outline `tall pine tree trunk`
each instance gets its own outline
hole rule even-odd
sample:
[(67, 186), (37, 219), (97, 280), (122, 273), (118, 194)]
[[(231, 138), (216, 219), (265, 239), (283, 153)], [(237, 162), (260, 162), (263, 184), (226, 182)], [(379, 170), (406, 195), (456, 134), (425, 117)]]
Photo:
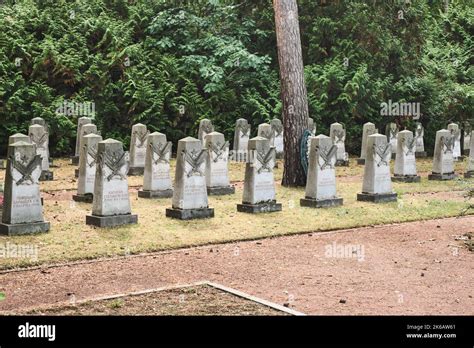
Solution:
[(275, 18), (281, 86), (281, 96), (283, 107), (284, 147), (284, 169), (282, 183), (283, 186), (304, 186), (306, 181), (304, 170), (301, 164), (300, 141), (304, 131), (308, 126), (308, 114), (307, 91), (305, 86), (301, 42), (298, 15), (298, 9), (296, 0), (273, 0)]

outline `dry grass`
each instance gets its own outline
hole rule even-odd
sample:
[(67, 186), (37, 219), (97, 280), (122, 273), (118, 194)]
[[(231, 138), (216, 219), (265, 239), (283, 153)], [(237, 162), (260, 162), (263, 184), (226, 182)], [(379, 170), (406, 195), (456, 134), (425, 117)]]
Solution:
[(287, 313), (277, 310), (206, 285), (198, 285), (196, 286), (165, 290), (136, 295), (131, 295), (113, 299), (93, 300), (75, 305), (71, 304), (42, 309), (31, 310), (23, 314), (30, 315), (59, 315), (63, 316), (102, 315), (114, 316), (129, 315), (170, 316), (188, 316), (192, 315), (205, 316), (221, 316), (244, 315), (248, 316), (263, 315), (288, 315)]
[[(400, 194), (398, 203), (378, 204), (356, 202), (356, 194), (360, 192), (363, 167), (351, 163), (351, 168), (337, 168), (339, 195), (344, 198), (344, 207), (325, 209), (300, 208), (298, 200), (304, 196), (304, 189), (289, 189), (277, 185), (277, 200), (283, 204), (283, 211), (279, 213), (252, 215), (236, 212), (236, 204), (241, 202), (242, 184), (237, 182), (236, 195), (209, 198), (210, 206), (215, 209), (216, 218), (186, 222), (165, 218), (165, 209), (170, 206), (170, 199), (150, 200), (138, 199), (136, 189), (132, 188), (130, 194), (133, 212), (139, 215), (139, 224), (111, 229), (100, 229), (85, 225), (85, 215), (90, 213), (90, 204), (74, 203), (71, 197), (76, 184), (73, 178), (74, 167), (67, 165), (67, 160), (59, 160), (60, 168), (54, 168), (56, 181), (42, 183), (42, 190), (52, 192), (54, 196), (45, 194), (45, 218), (51, 222), (51, 233), (33, 236), (8, 237), (0, 236), (0, 247), (8, 242), (14, 244), (32, 244), (38, 246), (38, 259), (24, 258), (0, 258), (0, 269), (46, 263), (130, 254), (223, 242), (267, 237), (304, 232), (356, 227), (455, 216), (459, 214), (468, 204), (462, 196), (468, 186), (468, 181), (432, 182), (423, 177), (421, 183), (415, 184), (394, 183), (394, 189)], [(244, 164), (231, 163), (231, 177), (233, 181), (243, 180)], [(420, 160), (420, 172), (429, 171), (431, 160)], [(132, 177), (128, 179), (131, 186), (141, 186), (142, 177)], [(280, 180), (283, 166), (281, 162), (275, 177)], [(463, 164), (457, 163), (457, 170), (462, 172)]]

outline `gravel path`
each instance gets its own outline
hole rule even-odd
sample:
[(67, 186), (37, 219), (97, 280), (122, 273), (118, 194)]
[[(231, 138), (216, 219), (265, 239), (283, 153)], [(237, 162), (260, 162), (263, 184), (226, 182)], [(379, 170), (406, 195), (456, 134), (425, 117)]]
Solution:
[(0, 302), (0, 312), (21, 310), (68, 301), (74, 296), (76, 300), (206, 280), (216, 282), (280, 304), (285, 304), (299, 311), (310, 314), (374, 314), (455, 314), (474, 315), (474, 254), (466, 249), (455, 237), (474, 230), (474, 216), (461, 217), (346, 230), (334, 232), (308, 234), (210, 246), (113, 259), (11, 272), (0, 272), (0, 291), (5, 293), (6, 299)]

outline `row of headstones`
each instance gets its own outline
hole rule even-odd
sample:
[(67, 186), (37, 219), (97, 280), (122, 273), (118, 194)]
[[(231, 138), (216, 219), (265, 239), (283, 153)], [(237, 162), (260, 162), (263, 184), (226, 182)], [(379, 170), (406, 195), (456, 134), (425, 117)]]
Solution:
[[(461, 132), (457, 123), (450, 123), (447, 127), (454, 139), (453, 157), (456, 161), (463, 158), (461, 151)], [(417, 122), (415, 131), (416, 157), (426, 157), (426, 153), (424, 147), (424, 129), (421, 123)], [(399, 130), (398, 125), (394, 122), (387, 124), (385, 133), (392, 147), (392, 156), (393, 158), (397, 148), (397, 137)], [(473, 142), (474, 140), (471, 136), (472, 128), (467, 126), (464, 131), (464, 140), (463, 147), (466, 155), (468, 155), (471, 142), (471, 138)], [(362, 142), (365, 143), (364, 137), (378, 132), (374, 124), (367, 122), (363, 128), (363, 137)], [(360, 161), (358, 162), (363, 162), (365, 151), (362, 146)]]
[[(390, 173), (390, 161), (392, 157), (393, 142), (387, 136), (377, 133), (369, 135), (365, 131), (363, 144), (364, 155), (364, 172), (362, 192), (357, 195), (358, 201), (384, 202), (397, 201), (397, 195), (392, 189), (392, 181), (413, 182), (419, 182), (421, 178), (417, 175), (416, 162), (417, 140), (409, 129), (397, 133), (395, 156), (394, 177)], [(305, 199), (300, 200), (302, 206), (322, 207), (342, 205), (342, 199), (336, 196), (335, 164), (337, 148), (331, 138), (321, 135), (311, 139), (310, 157)], [(452, 131), (443, 129), (437, 132), (433, 162), (432, 174), (428, 176), (428, 180), (453, 180), (456, 176), (454, 170), (454, 151), (456, 138)], [(471, 179), (474, 175), (474, 141), (470, 141), (470, 154), (464, 176)], [(474, 130), (469, 136), (474, 140)]]
[[(129, 169), (129, 155), (124, 150), (121, 142), (111, 139), (101, 141), (100, 135), (91, 134), (84, 136), (80, 158), (81, 174), (93, 169), (88, 175), (81, 175), (85, 181), (94, 181), (92, 214), (86, 217), (87, 224), (103, 227), (109, 227), (138, 222), (137, 216), (131, 213), (127, 176)], [(205, 135), (205, 148), (199, 139), (188, 137), (179, 141), (175, 181), (171, 208), (166, 210), (166, 216), (181, 219), (209, 218), (214, 216), (214, 210), (208, 206), (208, 196), (214, 174), (212, 167), (226, 180), (221, 188), (229, 188), (227, 161), (228, 145), (223, 152), (215, 152), (213, 145), (224, 142), (223, 134), (212, 132)], [(0, 232), (10, 234), (36, 233), (49, 230), (49, 223), (43, 219), (38, 178), (41, 174), (42, 161), (36, 150), (36, 144), (20, 140), (9, 145), (3, 216)], [(243, 200), (237, 207), (238, 212), (258, 213), (280, 211), (283, 207), (277, 202), (273, 170), (276, 158), (276, 150), (267, 138), (257, 137), (248, 141), (249, 160), (246, 165)], [(329, 136), (320, 135), (311, 138), (310, 159), (305, 196), (300, 202), (301, 206), (314, 207), (342, 206), (343, 200), (336, 195), (336, 180), (335, 171), (337, 147)], [(365, 166), (362, 192), (356, 196), (359, 201), (385, 202), (397, 200), (397, 195), (392, 190), (392, 180), (390, 174), (391, 146), (385, 135), (374, 134), (367, 137)], [(155, 133), (147, 135), (145, 182), (142, 192), (164, 191), (171, 192), (171, 182), (169, 178), (169, 164), (171, 145), (163, 134)], [(412, 131), (406, 130), (398, 133), (395, 172), (394, 179), (412, 182), (420, 181), (416, 171), (415, 149)], [(449, 130), (441, 130), (437, 132), (433, 172), (429, 179), (450, 179), (454, 177), (454, 163), (452, 151), (454, 138)], [(474, 149), (471, 143), (471, 155), (468, 173), (474, 175)]]
[[(36, 153), (41, 157), (42, 163), (42, 171), (39, 180), (44, 181), (53, 180), (53, 172), (49, 169), (53, 164), (49, 154), (49, 127), (43, 118), (38, 117), (32, 119), (28, 131), (28, 135), (17, 133), (9, 137), (9, 145), (15, 142), (20, 141), (30, 142), (35, 145)], [(1, 168), (5, 168), (4, 160), (0, 160)]]
[[(143, 175), (145, 166), (146, 140), (149, 133), (146, 126), (142, 124), (135, 124), (132, 128), (130, 147), (130, 162), (129, 175)], [(251, 132), (251, 128), (246, 119), (239, 119), (236, 122), (233, 150), (230, 154), (231, 158), (237, 161), (246, 161), (247, 147)], [(268, 124), (261, 124), (258, 128), (258, 135), (267, 138), (276, 149), (278, 157), (283, 155), (283, 127), (280, 119), (274, 119)], [(79, 165), (80, 152), (82, 148), (81, 142), (83, 137), (89, 134), (99, 134), (96, 126), (92, 123), (92, 119), (87, 117), (81, 117), (78, 121), (75, 156), (71, 159), (74, 165)], [(202, 119), (199, 125), (198, 138), (204, 146), (204, 141), (207, 134), (214, 132), (214, 127), (211, 121), (207, 119)], [(310, 120), (310, 127), (314, 135), (315, 129), (313, 120)], [(79, 177), (79, 170), (76, 170), (76, 177)]]
[[(146, 141), (144, 186), (141, 197), (158, 197), (169, 196), (173, 192), (172, 208), (166, 211), (166, 216), (184, 219), (211, 217), (215, 212), (208, 207), (207, 195), (215, 188), (217, 193), (234, 193), (229, 184), (227, 167), (228, 145), (221, 133), (213, 132), (204, 135), (204, 149), (200, 140), (189, 137), (179, 141), (174, 193), (169, 176), (169, 160), (172, 146), (161, 133), (147, 134)], [(123, 150), (122, 143), (111, 139), (104, 141), (98, 134), (86, 134), (81, 141), (80, 162), (81, 172), (77, 197), (88, 197), (86, 184), (93, 185), (93, 203), (92, 214), (85, 219), (88, 224), (105, 227), (137, 222), (137, 216), (131, 214), (127, 179), (130, 163), (129, 154)], [(5, 203), (0, 233), (15, 234), (41, 232), (49, 229), (49, 223), (43, 221), (38, 181), (42, 173), (43, 157), (37, 152), (36, 143), (29, 141), (27, 136), (13, 135), (10, 140), (5, 189)], [(266, 137), (255, 137), (248, 142), (247, 152), (249, 156), (246, 169), (243, 202), (236, 207), (239, 212), (255, 212), (281, 211), (281, 204), (276, 203), (273, 173), (277, 150)], [(342, 205), (342, 199), (336, 196), (335, 169), (338, 148), (332, 138), (321, 135), (310, 138), (310, 160), (305, 197), (300, 205), (317, 207)], [(395, 200), (397, 195), (392, 192), (389, 164), (391, 156), (391, 146), (386, 136), (376, 134), (367, 136), (363, 191), (358, 196), (359, 200), (377, 202)], [(394, 178), (417, 182), (413, 134), (409, 131), (402, 131), (397, 136), (397, 153)], [(449, 130), (441, 130), (437, 134), (433, 173), (429, 179), (449, 179), (454, 177), (453, 158), (454, 137)], [(471, 143), (471, 156), (466, 176), (474, 174), (474, 151)]]

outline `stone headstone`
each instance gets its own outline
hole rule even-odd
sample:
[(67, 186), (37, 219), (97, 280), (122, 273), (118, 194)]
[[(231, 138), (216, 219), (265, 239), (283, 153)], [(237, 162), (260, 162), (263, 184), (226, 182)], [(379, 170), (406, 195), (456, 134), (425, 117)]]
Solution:
[(419, 122), (416, 123), (415, 136), (415, 140), (416, 146), (415, 157), (418, 158), (422, 158), (427, 157), (424, 146), (424, 129), (423, 125)]
[(209, 208), (206, 184), (206, 175), (205, 177), (207, 151), (202, 145), (201, 140), (191, 137), (187, 137), (178, 142), (176, 167), (174, 189), (171, 209), (166, 209), (166, 216), (183, 220), (187, 220), (214, 217), (214, 209)]
[(273, 133), (273, 146), (275, 146), (276, 154), (277, 158), (283, 158), (284, 150), (284, 149), (283, 126), (281, 120), (277, 119), (273, 119), (270, 123)]
[(247, 120), (241, 118), (236, 121), (235, 131), (234, 135), (233, 152), (232, 156), (234, 160), (240, 162), (244, 162), (247, 160), (247, 156), (248, 142), (250, 138), (251, 130), (251, 126), (249, 125)]
[(448, 126), (448, 129), (453, 137), (454, 141), (454, 145), (452, 150), (453, 156), (454, 161), (458, 160), (461, 156), (461, 148), (460, 143), (461, 133), (458, 124), (454, 123), (450, 123)]
[(361, 155), (359, 159), (357, 159), (357, 163), (360, 164), (365, 164), (366, 155), (367, 153), (367, 144), (368, 138), (369, 136), (377, 133), (376, 126), (372, 123), (368, 122), (363, 125), (363, 133), (361, 145)]
[(149, 133), (146, 126), (142, 124), (135, 124), (132, 128), (132, 132), (130, 144), (130, 166), (128, 175), (132, 176), (144, 174), (145, 161), (146, 153), (146, 147), (147, 137)]
[(36, 150), (37, 154), (41, 156), (42, 160), (42, 172), (39, 181), (48, 181), (53, 180), (53, 173), (49, 170), (50, 166), (49, 157), (49, 134), (44, 126), (38, 124), (34, 124), (29, 127), (29, 134), (30, 140), (32, 144), (36, 145)]
[(148, 135), (147, 139), (143, 189), (138, 192), (138, 196), (142, 198), (169, 198), (173, 196), (173, 191), (170, 173), (170, 162), (172, 150), (172, 143), (167, 141), (166, 135), (158, 132), (153, 133)]
[(40, 155), (36, 153), (35, 145), (28, 142), (21, 141), (9, 145), (8, 150), (8, 156), (4, 192), (4, 198), (2, 218), (2, 222), (0, 225), (0, 234), (11, 235), (31, 234), (45, 232), (49, 231), (50, 226), (49, 222), (44, 221), (42, 204), (41, 203), (39, 179), (42, 171), (41, 167), (42, 159)]
[(471, 139), (470, 142), (469, 157), (467, 159), (468, 163), (467, 164), (466, 172), (464, 175), (465, 178), (473, 178), (474, 176), (474, 131), (471, 131), (470, 138)]
[[(17, 133), (9, 137), (8, 145), (10, 145), (16, 142), (23, 141), (29, 143), (30, 143), (30, 139), (29, 136), (19, 133)], [(6, 164), (5, 166), (6, 161), (4, 159), (0, 159), (0, 169), (6, 169)], [(0, 207), (1, 209), (1, 204)]]
[[(32, 119), (31, 118), (30, 125), (39, 125), (44, 127), (46, 132), (49, 134), (49, 126), (46, 121), (42, 118), (41, 117), (37, 117)], [(53, 161), (49, 153), (49, 146), (47, 150), (48, 153), (49, 167), (53, 166)], [(53, 180), (51, 179), (46, 179), (40, 178), (40, 181), (45, 180)]]
[(83, 125), (90, 124), (92, 123), (92, 119), (88, 117), (80, 117), (78, 120), (77, 126), (76, 139), (75, 153), (71, 160), (73, 165), (78, 165), (79, 163), (80, 151), (81, 129)]
[(243, 203), (237, 205), (238, 212), (255, 213), (259, 213), (281, 211), (282, 205), (276, 202), (276, 196), (274, 176), (273, 171), (276, 159), (276, 148), (270, 145), (270, 140), (259, 136), (254, 138), (250, 139), (248, 147), (249, 155), (249, 160), (246, 164), (243, 198)]
[(408, 182), (420, 182), (420, 178), (417, 174), (416, 161), (415, 155), (416, 149), (416, 139), (411, 131), (403, 130), (398, 133), (396, 158), (395, 161), (394, 176), (392, 179), (393, 181)]
[(111, 139), (107, 139), (98, 143), (97, 152), (97, 160), (93, 199), (92, 214), (86, 216), (86, 224), (101, 227), (111, 227), (137, 223), (138, 219), (137, 215), (132, 215), (128, 189), (127, 175), (129, 167), (129, 153), (124, 151), (123, 144), (119, 141)]
[(433, 168), (432, 173), (428, 177), (429, 180), (453, 180), (456, 176), (454, 172), (454, 163), (453, 152), (455, 139), (450, 130), (443, 129), (436, 132), (436, 138), (433, 161)]
[(274, 142), (274, 133), (270, 124), (264, 123), (263, 123), (258, 126), (258, 133), (257, 131), (258, 137), (262, 137), (268, 139), (270, 143), (270, 146), (273, 146)]
[(46, 130), (48, 130), (48, 127), (46, 122), (43, 118), (39, 117), (36, 117), (32, 119), (31, 118), (30, 125), (40, 125), (44, 127), (45, 127)]
[(214, 127), (212, 123), (209, 119), (202, 119), (199, 124), (198, 137), (202, 144), (202, 146), (204, 146), (205, 136), (210, 133), (213, 132), (214, 132)]
[(80, 154), (78, 184), (77, 194), (73, 196), (73, 201), (80, 202), (92, 203), (94, 191), (95, 179), (97, 167), (97, 159), (98, 143), (102, 141), (102, 136), (93, 133), (82, 136), (81, 141), (81, 149)]
[(336, 166), (349, 166), (349, 158), (348, 154), (345, 150), (346, 131), (341, 123), (333, 123), (330, 127), (330, 136), (334, 144), (337, 148), (336, 159)]
[(388, 141), (386, 136), (378, 133), (368, 136), (367, 141), (367, 149), (364, 173), (362, 192), (357, 195), (357, 201), (368, 201), (376, 203), (396, 201), (397, 199), (397, 194), (393, 192), (390, 171), (391, 149), (391, 145)]
[(216, 132), (211, 132), (205, 136), (205, 149), (207, 150), (206, 163), (206, 179), (207, 193), (210, 195), (226, 195), (235, 193), (235, 189), (230, 183), (228, 173), (229, 142), (225, 141), (224, 134)]
[(465, 123), (464, 130), (464, 142), (463, 146), (464, 150), (464, 155), (469, 156), (470, 154), (470, 147), (472, 139), (473, 139), (471, 135), (472, 131), (472, 127), (469, 123)]
[(15, 134), (10, 136), (9, 138), (8, 145), (10, 145), (20, 141), (22, 142), (31, 143), (30, 137), (27, 135), (19, 133), (17, 133)]
[(309, 160), (309, 166), (305, 194), (305, 198), (300, 200), (300, 205), (303, 206), (319, 208), (320, 207), (330, 207), (339, 206), (343, 204), (342, 198), (338, 198), (336, 194), (336, 173), (335, 171), (337, 147), (331, 138), (324, 135), (320, 135), (311, 138), (311, 144)]
[(316, 125), (314, 121), (314, 119), (310, 118), (308, 118), (308, 129), (313, 137), (314, 136), (316, 135)]
[(399, 130), (398, 126), (396, 123), (392, 122), (386, 125), (386, 134), (388, 141), (391, 145), (392, 153), (392, 157), (393, 159), (395, 155), (397, 150), (397, 137)]
[[(84, 148), (83, 147), (83, 138), (88, 135), (91, 134), (96, 134), (98, 135), (97, 127), (95, 124), (89, 123), (91, 124), (85, 124), (81, 127), (80, 134), (80, 139), (79, 143), (80, 145), (80, 149)], [(79, 169), (76, 169), (75, 172), (75, 177), (78, 178), (79, 176)], [(80, 157), (81, 153), (80, 155), (79, 153), (79, 159)]]

